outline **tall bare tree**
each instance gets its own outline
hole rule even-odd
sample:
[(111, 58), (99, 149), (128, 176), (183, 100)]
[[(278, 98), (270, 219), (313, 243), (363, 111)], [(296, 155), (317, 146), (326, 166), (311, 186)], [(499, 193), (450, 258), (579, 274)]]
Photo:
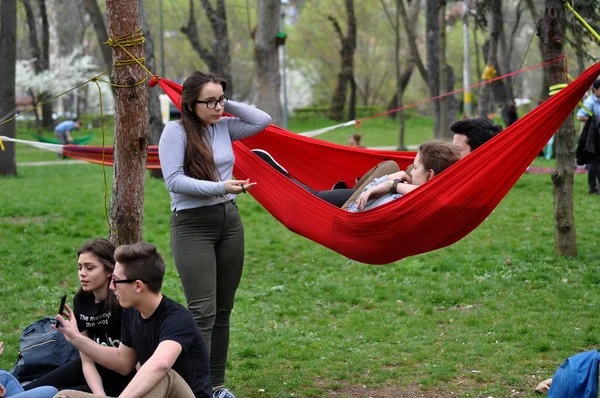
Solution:
[(227, 23), (225, 0), (217, 0), (214, 8), (208, 0), (202, 0), (201, 2), (210, 24), (213, 35), (211, 39), (211, 46), (210, 51), (206, 46), (202, 44), (201, 38), (209, 37), (204, 30), (200, 36), (196, 22), (195, 8), (194, 6), (195, 0), (189, 0), (189, 17), (187, 25), (180, 29), (186, 35), (194, 50), (206, 64), (211, 72), (223, 77), (228, 83), (225, 94), (231, 97), (234, 92), (233, 87), (233, 78), (231, 70), (231, 59)]
[[(488, 0), (485, 5), (487, 9), (488, 21), (488, 29), (490, 33), (487, 49), (486, 66), (494, 68), (497, 76), (502, 75), (502, 69), (498, 57), (498, 49), (503, 46), (502, 41), (504, 34), (503, 26), (502, 1)], [(505, 105), (508, 99), (507, 97), (506, 84), (501, 81), (495, 81), (490, 84), (482, 85), (479, 92), (478, 113), (484, 118), (495, 105)], [(506, 119), (504, 124), (509, 125)]]
[(102, 13), (96, 0), (83, 0), (83, 5), (86, 12), (87, 12), (94, 27), (96, 34), (102, 53), (102, 57), (106, 68), (112, 68), (112, 52), (109, 46), (102, 44), (108, 41), (108, 34)]
[[(332, 23), (341, 43), (340, 56), (341, 54), (341, 69), (338, 75), (338, 82), (332, 97), (329, 113), (329, 117), (334, 120), (339, 121), (344, 120), (344, 107), (346, 102), (348, 85), (351, 85), (351, 90), (355, 87), (352, 83), (354, 79), (354, 55), (357, 44), (357, 28), (354, 10), (354, 0), (345, 0), (347, 19), (347, 32), (345, 37), (336, 18), (330, 15), (328, 18)], [(350, 114), (356, 111), (351, 109)]]
[[(439, 16), (440, 8), (440, 0), (426, 0), (426, 31), (427, 53), (427, 81), (429, 88), (431, 97), (435, 97), (439, 95), (440, 91), (440, 62), (439, 58), (440, 50), (440, 20)], [(439, 137), (441, 132), (440, 115), (440, 101), (431, 101), (431, 108), (434, 119), (434, 126), (435, 136)]]
[(256, 89), (255, 100), (256, 106), (271, 115), (274, 124), (281, 126), (283, 121), (283, 110), (280, 96), (281, 84), (280, 66), (278, 48), (276, 37), (279, 27), (280, 0), (259, 0), (257, 10), (257, 24), (255, 38), (255, 51), (254, 55), (255, 65), (255, 85)]
[[(50, 66), (49, 61), (49, 40), (50, 36), (48, 18), (45, 0), (37, 0), (39, 11), (39, 17), (42, 27), (42, 32), (38, 36), (36, 17), (34, 10), (29, 0), (21, 0), (26, 12), (29, 31), (29, 42), (34, 60), (34, 67), (37, 74), (43, 71), (48, 70)], [(53, 130), (54, 126), (54, 122), (52, 116), (52, 103), (48, 102), (42, 106), (42, 124), (45, 129), (49, 130)], [(48, 99), (48, 95), (41, 95), (36, 102), (42, 102)], [(41, 37), (41, 46), (40, 44), (39, 37)]]
[[(402, 16), (404, 25), (408, 24), (406, 8), (404, 4), (404, 0), (396, 0), (395, 9), (395, 13), (393, 14), (384, 0), (380, 1), (389, 23), (394, 32), (394, 60), (396, 83), (396, 91), (393, 99), (389, 107), (391, 109), (401, 108), (403, 105), (403, 95), (416, 63), (415, 58), (411, 51), (407, 61), (406, 68), (403, 73), (400, 59), (401, 43), (401, 25), (400, 20)], [(398, 114), (400, 122), (398, 137), (398, 150), (406, 150), (405, 139), (405, 119), (404, 112), (400, 111)], [(414, 9), (418, 10), (420, 2), (416, 1), (413, 4)], [(410, 28), (405, 26), (406, 31), (410, 30), (414, 34), (414, 28), (412, 23)], [(395, 118), (396, 113), (392, 114)]]
[[(0, 0), (0, 55), (0, 73), (2, 76), (2, 84), (0, 84), (0, 121), (6, 115), (10, 115), (14, 113), (15, 109), (16, 96), (15, 91), (16, 57), (17, 47), (16, 48), (17, 32), (17, 10), (16, 1), (12, 0)], [(3, 142), (5, 149), (0, 156), (0, 176), (15, 176), (17, 172), (15, 153), (15, 145), (11, 142)], [(13, 121), (0, 125), (0, 135), (14, 138), (16, 134), (16, 123)]]
[[(142, 232), (144, 193), (144, 185), (148, 140), (147, 84), (137, 84), (144, 79), (147, 72), (136, 63), (114, 67), (111, 80), (117, 85), (114, 91), (115, 95), (114, 160), (112, 198), (110, 208), (111, 225), (117, 232), (111, 232), (110, 238), (116, 245), (136, 243), (142, 240)], [(138, 0), (106, 0), (109, 37), (116, 38), (132, 34), (138, 28), (142, 26)], [(121, 47), (113, 47), (112, 52), (114, 61), (130, 61), (131, 57)], [(127, 46), (128, 52), (137, 59), (143, 58), (144, 54), (142, 44)]]
[[(573, 117), (568, 117), (566, 121), (559, 129), (555, 136), (557, 165), (555, 170), (552, 174), (552, 179), (554, 186), (555, 228), (555, 252), (560, 255), (571, 256), (577, 256), (576, 232), (573, 208), (573, 181), (574, 177), (576, 136)], [(538, 32), (543, 44), (545, 62), (558, 58), (564, 54), (564, 49), (566, 30), (565, 8), (561, 0), (545, 0), (543, 17)], [(559, 61), (546, 66), (549, 85), (554, 85), (567, 82), (564, 64)]]
[[(539, 11), (536, 7), (534, 0), (525, 0), (526, 4), (530, 11), (530, 13), (539, 35), (539, 26), (542, 20)], [(548, 91), (547, 87), (549, 86), (548, 81), (547, 70), (545, 67), (543, 70), (543, 83), (540, 88), (540, 91), (538, 95), (539, 101), (541, 102), (548, 98)], [(544, 57), (544, 50), (542, 41), (540, 40), (538, 43), (538, 47), (542, 60)]]

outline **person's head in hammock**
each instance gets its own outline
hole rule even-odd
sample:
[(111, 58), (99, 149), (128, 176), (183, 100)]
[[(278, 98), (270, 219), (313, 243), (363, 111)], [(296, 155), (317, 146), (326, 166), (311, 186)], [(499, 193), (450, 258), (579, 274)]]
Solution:
[(435, 140), (424, 143), (420, 146), (417, 154), (413, 162), (412, 169), (409, 177), (407, 174), (404, 180), (398, 179), (390, 180), (386, 176), (376, 179), (364, 188), (357, 200), (348, 207), (348, 211), (355, 212), (371, 209), (399, 198), (403, 195), (419, 187), (437, 176), (449, 167), (461, 159), (461, 155), (460, 148), (452, 143), (439, 140)]
[(481, 146), (503, 130), (502, 126), (495, 124), (491, 119), (485, 118), (470, 118), (468, 119), (460, 120), (451, 125), (450, 129), (454, 135), (452, 143), (460, 148), (461, 157), (464, 157)]

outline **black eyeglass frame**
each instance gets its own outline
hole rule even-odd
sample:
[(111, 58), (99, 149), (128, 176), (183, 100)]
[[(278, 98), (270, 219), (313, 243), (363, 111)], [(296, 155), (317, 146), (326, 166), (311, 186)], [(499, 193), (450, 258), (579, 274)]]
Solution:
[(113, 278), (115, 277), (111, 277), (111, 283), (112, 283), (116, 286), (117, 284), (128, 283), (133, 283), (139, 280), (140, 282), (145, 283), (147, 283), (146, 282), (138, 278), (139, 279), (127, 279), (117, 280)]
[[(228, 97), (224, 96), (223, 96), (217, 100), (209, 100), (205, 101), (201, 100), (196, 100), (197, 105), (198, 104), (205, 104), (208, 109), (215, 109), (218, 102), (222, 106), (220, 107), (225, 107), (229, 99)], [(210, 108), (209, 103), (213, 103), (214, 101), (214, 105)]]

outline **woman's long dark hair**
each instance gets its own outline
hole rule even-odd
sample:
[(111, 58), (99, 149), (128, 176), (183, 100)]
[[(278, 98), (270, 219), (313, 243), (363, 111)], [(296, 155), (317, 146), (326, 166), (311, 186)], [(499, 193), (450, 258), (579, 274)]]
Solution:
[[(78, 250), (77, 254), (78, 258), (82, 253), (90, 253), (104, 266), (104, 271), (113, 273), (116, 262), (114, 258), (114, 253), (116, 248), (114, 244), (106, 239), (97, 238), (83, 244), (83, 246)], [(114, 293), (107, 284), (108, 293), (104, 302), (104, 309), (119, 312), (122, 310)], [(85, 293), (81, 287), (76, 294), (77, 295), (84, 294)]]
[(208, 134), (208, 127), (197, 115), (195, 111), (199, 94), (205, 84), (212, 82), (221, 85), (225, 91), (227, 85), (226, 81), (218, 76), (211, 74), (197, 71), (194, 72), (184, 81), (181, 98), (181, 105), (182, 113), (181, 122), (185, 131), (187, 139), (185, 151), (183, 168), (186, 175), (190, 177), (203, 180), (217, 181), (221, 178), (215, 164), (211, 145)]

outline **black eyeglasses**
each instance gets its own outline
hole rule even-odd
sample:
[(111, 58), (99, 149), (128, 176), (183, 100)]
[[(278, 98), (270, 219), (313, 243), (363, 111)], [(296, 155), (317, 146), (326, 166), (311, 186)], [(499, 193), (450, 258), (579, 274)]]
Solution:
[(114, 278), (114, 275), (111, 279), (111, 280), (114, 285), (118, 284), (127, 283), (133, 283), (139, 280), (140, 281), (144, 283), (147, 283), (140, 279), (128, 279), (118, 280)]
[(208, 100), (206, 101), (196, 100), (196, 103), (201, 104), (205, 104), (208, 109), (215, 109), (217, 104), (218, 103), (221, 107), (225, 106), (228, 100), (227, 96), (223, 96), (216, 100)]

